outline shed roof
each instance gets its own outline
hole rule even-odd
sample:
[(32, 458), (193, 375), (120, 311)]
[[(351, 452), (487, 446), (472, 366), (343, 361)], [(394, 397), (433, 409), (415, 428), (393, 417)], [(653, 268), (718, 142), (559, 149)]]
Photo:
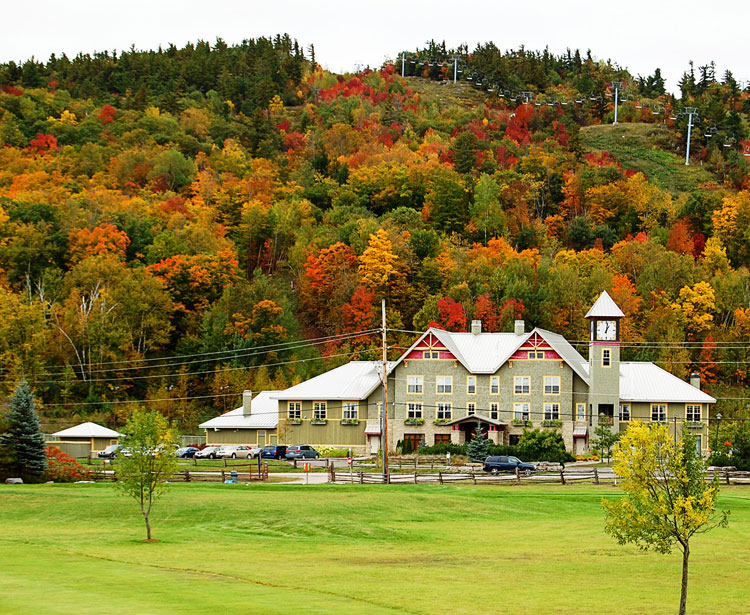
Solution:
[(693, 403), (715, 403), (716, 399), (651, 362), (620, 362), (620, 397), (621, 401), (638, 402)]
[(54, 433), (51, 435), (59, 437), (82, 438), (117, 438), (123, 436), (121, 433), (92, 422), (85, 422), (78, 425)]
[[(381, 384), (381, 377), (378, 372), (383, 363), (376, 361), (352, 361), (282, 391), (277, 391), (274, 397), (279, 400), (364, 400)], [(389, 375), (394, 365), (389, 362), (388, 367)]]
[(601, 294), (585, 316), (585, 318), (609, 318), (607, 317), (621, 318), (625, 316), (605, 289)]
[(251, 413), (248, 417), (243, 415), (243, 406), (241, 406), (200, 424), (198, 428), (207, 429), (275, 429), (278, 424), (278, 402), (273, 396), (281, 391), (263, 391), (254, 396), (251, 400)]

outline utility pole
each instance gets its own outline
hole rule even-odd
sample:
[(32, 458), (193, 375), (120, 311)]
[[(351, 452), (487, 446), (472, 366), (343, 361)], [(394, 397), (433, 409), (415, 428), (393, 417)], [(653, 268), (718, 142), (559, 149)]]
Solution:
[(685, 107), (682, 112), (688, 114), (688, 132), (687, 137), (686, 152), (685, 165), (689, 167), (690, 146), (692, 127), (692, 123), (693, 115), (697, 114), (697, 107)]
[(388, 474), (388, 443), (387, 406), (388, 402), (387, 387), (388, 372), (387, 371), (387, 350), (386, 327), (386, 316), (385, 299), (382, 299), (381, 309), (382, 313), (382, 351), (383, 399), (381, 419), (381, 438), (382, 454), (383, 482), (386, 483)]
[(618, 113), (618, 100), (619, 90), (622, 86), (622, 82), (617, 81), (612, 84), (615, 89), (615, 93), (614, 94), (615, 98), (614, 103), (614, 120), (613, 125), (617, 125)]

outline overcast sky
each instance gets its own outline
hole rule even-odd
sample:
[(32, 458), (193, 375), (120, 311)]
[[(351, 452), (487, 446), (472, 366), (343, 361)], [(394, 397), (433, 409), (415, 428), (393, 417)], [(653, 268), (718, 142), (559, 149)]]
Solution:
[(386, 57), (393, 57), (402, 49), (415, 49), (431, 37), (452, 47), (466, 41), (471, 49), (479, 42), (494, 41), (502, 50), (523, 45), (533, 50), (548, 47), (557, 55), (569, 48), (591, 49), (597, 59), (611, 59), (636, 74), (648, 75), (660, 66), (670, 89), (676, 89), (676, 83), (692, 58), (696, 67), (714, 60), (719, 78), (728, 67), (738, 80), (750, 80), (750, 0), (715, 0), (711, 2), (661, 0), (612, 2), (567, 0), (423, 1), (295, 0), (130, 0), (106, 3), (101, 0), (35, 0), (3, 3), (3, 34), (0, 40), (0, 61), (48, 58), (50, 54), (88, 52), (130, 48), (146, 49), (198, 40), (214, 41), (219, 36), (231, 45), (244, 39), (287, 32), (306, 48), (313, 42), (318, 63), (335, 72), (352, 71), (358, 65), (380, 66)]

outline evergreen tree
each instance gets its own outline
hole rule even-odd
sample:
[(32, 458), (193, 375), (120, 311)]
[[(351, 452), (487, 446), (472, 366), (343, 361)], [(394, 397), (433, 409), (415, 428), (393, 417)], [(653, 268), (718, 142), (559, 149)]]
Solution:
[(467, 454), (471, 462), (483, 462), (489, 454), (490, 443), (486, 436), (482, 432), (480, 423), (478, 421), (475, 435), (467, 447)]
[(44, 438), (40, 430), (40, 424), (35, 409), (35, 402), (33, 394), (27, 381), (22, 380), (15, 389), (10, 404), (11, 412), (8, 418), (9, 427), (7, 432), (3, 435), (2, 442), (11, 452), (13, 456), (13, 462), (12, 466), (20, 476), (27, 480), (39, 480), (45, 474), (47, 463), (44, 445)]

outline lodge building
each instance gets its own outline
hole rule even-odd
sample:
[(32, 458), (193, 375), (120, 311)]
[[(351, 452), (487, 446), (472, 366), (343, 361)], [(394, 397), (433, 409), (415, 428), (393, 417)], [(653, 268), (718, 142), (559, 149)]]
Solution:
[[(473, 321), (470, 332), (454, 333), (430, 327), (398, 360), (388, 365), (388, 446), (392, 451), (399, 442), (409, 448), (448, 442), (463, 444), (472, 438), (478, 425), (491, 441), (500, 444), (516, 444), (524, 429), (537, 428), (559, 430), (569, 451), (583, 455), (591, 450), (594, 432), (601, 422), (615, 431), (624, 431), (631, 420), (666, 423), (676, 435), (689, 428), (703, 454), (707, 453), (709, 408), (717, 400), (700, 390), (700, 380), (693, 376), (689, 384), (650, 362), (621, 362), (620, 357), (622, 312), (605, 290), (587, 313), (590, 336), (587, 360), (562, 335), (536, 328), (526, 333), (523, 321), (515, 321), (514, 332), (484, 333), (480, 321)], [(279, 443), (350, 448), (356, 453), (376, 453), (380, 446), (383, 393), (380, 362), (354, 361), (273, 395), (278, 401)]]

